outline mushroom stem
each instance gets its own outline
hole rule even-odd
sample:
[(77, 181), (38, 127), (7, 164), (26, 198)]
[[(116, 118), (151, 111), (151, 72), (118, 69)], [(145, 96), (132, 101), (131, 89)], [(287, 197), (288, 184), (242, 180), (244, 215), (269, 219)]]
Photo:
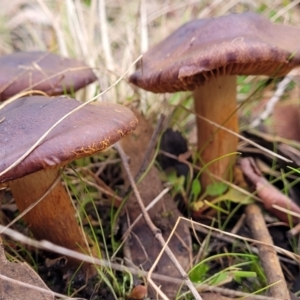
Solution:
[[(215, 181), (211, 174), (218, 176), (225, 179), (229, 179), (231, 168), (235, 161), (235, 155), (231, 155), (226, 157), (221, 157), (237, 151), (238, 138), (230, 133), (211, 124), (200, 118), (197, 118), (198, 145), (200, 164), (205, 170), (201, 177), (202, 190), (204, 191), (208, 185)], [(235, 112), (236, 108), (236, 76), (221, 76), (210, 80), (203, 85), (194, 90), (194, 94), (195, 110), (196, 114), (204, 117), (233, 131), (238, 133), (238, 116)], [(216, 161), (204, 167), (209, 163), (216, 159)]]
[[(76, 212), (72, 204), (69, 196), (60, 180), (44, 199), (24, 215), (24, 219), (32, 232), (37, 239), (44, 239), (72, 250), (87, 253), (91, 251), (82, 231), (76, 219)], [(43, 196), (52, 185), (59, 175), (59, 166), (57, 168), (39, 171), (10, 182), (9, 185), (18, 207), (21, 213)], [(71, 264), (77, 265), (81, 262), (71, 260)]]

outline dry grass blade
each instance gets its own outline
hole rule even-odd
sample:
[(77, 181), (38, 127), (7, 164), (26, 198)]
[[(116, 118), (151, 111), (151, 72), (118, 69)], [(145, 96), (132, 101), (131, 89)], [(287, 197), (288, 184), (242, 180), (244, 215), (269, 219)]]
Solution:
[(141, 48), (141, 53), (145, 53), (148, 49), (149, 45), (148, 34), (148, 28), (147, 15), (146, 0), (141, 0), (140, 3), (140, 29), (141, 41), (141, 45), (140, 50)]
[(106, 11), (106, 7), (105, 0), (99, 0), (98, 7), (100, 25), (102, 44), (102, 45), (105, 57), (106, 66), (108, 70), (113, 71), (115, 66), (114, 62), (110, 45), (111, 45), (109, 38)]
[(179, 217), (182, 222), (186, 222), (189, 226), (195, 230), (200, 230), (201, 232), (201, 228), (204, 228), (210, 231), (215, 232), (224, 236), (225, 237), (230, 237), (236, 239), (243, 240), (241, 241), (246, 241), (254, 245), (259, 245), (257, 244), (268, 246), (273, 248), (279, 254), (281, 254), (295, 261), (296, 262), (300, 262), (300, 255), (291, 252), (280, 247), (256, 240), (235, 234), (221, 230), (207, 225), (200, 223), (194, 221), (183, 217)]
[[(58, 246), (46, 241), (37, 241), (29, 238), (20, 233), (8, 228), (3, 232), (3, 233), (11, 238), (16, 241), (41, 249), (50, 250), (56, 253), (94, 264), (100, 266), (112, 268), (119, 271), (124, 272), (130, 272), (133, 274), (137, 274), (141, 276), (147, 276), (149, 273), (135, 268), (128, 267), (118, 264), (102, 259), (94, 258), (78, 252), (74, 251)], [(246, 297), (253, 296), (252, 300), (278, 300), (273, 298), (262, 296), (255, 296), (248, 294), (236, 291), (215, 287), (214, 287), (201, 284), (196, 287), (202, 291), (212, 291), (221, 293), (225, 295), (235, 295), (239, 297)], [(219, 230), (190, 220), (182, 217), (180, 217), (174, 227), (174, 231), (180, 222), (185, 222), (191, 226), (196, 227), (194, 228), (203, 227), (215, 231), (220, 232), (225, 235), (231, 236), (240, 239), (259, 244), (264, 244), (268, 246), (272, 246), (252, 239), (246, 238), (236, 235), (225, 232)], [(152, 273), (152, 278), (168, 282), (174, 282), (183, 283), (183, 280), (172, 278), (155, 273)], [(274, 246), (274, 249), (279, 253), (287, 255), (287, 251), (284, 250), (278, 247)], [(0, 230), (4, 230), (4, 226), (0, 225)], [(297, 256), (298, 261), (300, 260), (300, 256)]]
[[(197, 119), (198, 118), (202, 119), (218, 128), (219, 129), (226, 131), (236, 136), (240, 139), (244, 141), (246, 141), (250, 144), (266, 153), (267, 153), (286, 162), (291, 163), (292, 161), (274, 152), (269, 150), (254, 142), (231, 130), (227, 129), (227, 128), (209, 120), (209, 119), (202, 117), (204, 116), (197, 115)], [(183, 109), (187, 109), (183, 107)], [(191, 110), (190, 112), (192, 113)]]
[(60, 18), (55, 17), (47, 5), (45, 0), (36, 0), (39, 5), (52, 24), (53, 27), (56, 35), (59, 46), (60, 53), (64, 56), (68, 56), (68, 52), (63, 33), (61, 24), (59, 23), (60, 19)]
[[(110, 260), (101, 259), (89, 256), (82, 253), (78, 252), (59, 246), (47, 241), (37, 241), (27, 237), (24, 235), (16, 231), (9, 228), (4, 229), (4, 226), (0, 225), (0, 229), (4, 234), (8, 236), (14, 240), (30, 246), (34, 247), (38, 249), (49, 250), (58, 254), (69, 257), (89, 263), (95, 265), (103, 267), (111, 268), (121, 272), (129, 272), (133, 274), (136, 274), (140, 276), (147, 276), (149, 273), (142, 270), (138, 270), (135, 268), (129, 267), (109, 261)], [(176, 282), (179, 284), (183, 284), (183, 280), (169, 277), (155, 273), (151, 276), (155, 279), (167, 282)]]

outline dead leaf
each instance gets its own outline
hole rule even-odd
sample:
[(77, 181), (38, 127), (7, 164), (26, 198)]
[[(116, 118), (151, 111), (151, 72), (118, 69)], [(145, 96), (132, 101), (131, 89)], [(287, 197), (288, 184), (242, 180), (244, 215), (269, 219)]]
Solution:
[(55, 299), (53, 294), (37, 290), (32, 288), (22, 286), (17, 282), (22, 282), (46, 290), (51, 291), (42, 280), (28, 264), (18, 262), (14, 263), (7, 260), (5, 254), (3, 244), (0, 238), (0, 274), (16, 281), (14, 282), (8, 281), (0, 278), (0, 300), (31, 300), (35, 299), (42, 300), (53, 300)]
[[(130, 261), (134, 264), (141, 267), (145, 270), (149, 270), (155, 261), (161, 250), (160, 244), (155, 238), (153, 234), (145, 222), (143, 217), (135, 226), (132, 231), (130, 238), (126, 240), (125, 254)], [(121, 144), (125, 152), (130, 158), (130, 164), (133, 175), (137, 174), (142, 163), (147, 148), (153, 132), (151, 125), (136, 111), (134, 111), (139, 121), (139, 125), (136, 131), (131, 135), (121, 141)], [(180, 214), (172, 198), (167, 193), (148, 213), (154, 224), (161, 229), (164, 239), (167, 240)], [(175, 256), (181, 265), (185, 270), (189, 268), (190, 261), (189, 256), (189, 252), (191, 248), (191, 239), (188, 227), (184, 224), (180, 222), (169, 244), (168, 245)], [(142, 181), (137, 186), (146, 207), (152, 200), (159, 195), (163, 188), (159, 175), (159, 171), (154, 167), (152, 167)], [(166, 254), (164, 254), (157, 264), (155, 269), (155, 273), (166, 275), (172, 278), (180, 278), (180, 274)], [(128, 212), (130, 223), (134, 221), (141, 212), (138, 203), (132, 193), (128, 200), (126, 207)], [(171, 299), (175, 299), (175, 296), (180, 286), (174, 283), (170, 283), (160, 282), (162, 291)], [(151, 297), (151, 288), (149, 292)]]

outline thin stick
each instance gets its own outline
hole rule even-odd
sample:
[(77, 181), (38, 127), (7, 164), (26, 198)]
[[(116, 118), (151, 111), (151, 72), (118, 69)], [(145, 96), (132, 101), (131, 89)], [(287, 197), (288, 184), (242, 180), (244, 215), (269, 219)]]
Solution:
[[(108, 267), (123, 272), (130, 272), (133, 274), (137, 274), (141, 276), (147, 276), (148, 272), (132, 267), (126, 267), (122, 265), (103, 259), (88, 256), (88, 255), (65, 248), (54, 244), (45, 240), (41, 241), (34, 240), (16, 231), (9, 228), (4, 229), (5, 227), (0, 224), (0, 231), (4, 231), (3, 233), (8, 236), (12, 239), (21, 243), (34, 247), (38, 249), (49, 250), (58, 254), (70, 257), (104, 267)], [(224, 293), (222, 294), (234, 293), (235, 291), (230, 290), (217, 287), (212, 287), (205, 284), (197, 284), (196, 288), (200, 290), (214, 291)], [(172, 278), (168, 276), (162, 275), (156, 273), (152, 273), (152, 276), (154, 279), (181, 284), (183, 283), (182, 279)], [(179, 217), (174, 227), (174, 231), (180, 222), (185, 222), (192, 223), (196, 226), (202, 226), (209, 229), (209, 226), (203, 225), (182, 217)], [(253, 299), (262, 300), (275, 300), (272, 296), (272, 298), (264, 296), (256, 296), (249, 294), (244, 293), (243, 297), (248, 297), (251, 295)], [(258, 243), (263, 244), (263, 243), (250, 239), (224, 232), (225, 235), (233, 236), (239, 239), (246, 239), (246, 240)], [(220, 232), (220, 230), (213, 228), (210, 229)], [(274, 248), (281, 249), (278, 247), (274, 246)], [(237, 296), (242, 296), (241, 293)]]
[[(147, 276), (149, 273), (143, 270), (130, 267), (115, 263), (108, 260), (96, 258), (79, 252), (62, 247), (45, 240), (38, 241), (30, 238), (16, 231), (9, 228), (6, 228), (0, 224), (0, 230), (4, 232), (2, 233), (8, 236), (14, 240), (27, 245), (34, 247), (38, 249), (46, 250), (50, 250), (61, 255), (70, 257), (95, 265), (114, 269), (118, 271), (124, 272), (128, 272), (142, 276)], [(183, 284), (182, 279), (174, 278), (167, 276), (155, 273), (151, 275), (155, 279), (167, 282), (174, 283)]]
[(217, 232), (225, 236), (230, 237), (237, 239), (238, 239), (252, 243), (255, 245), (263, 245), (271, 247), (278, 253), (290, 258), (291, 259), (295, 260), (296, 262), (300, 262), (300, 255), (294, 253), (290, 251), (284, 249), (275, 245), (256, 240), (256, 239), (249, 238), (221, 230), (204, 224), (200, 223), (194, 221), (181, 216), (180, 215), (179, 219), (184, 222), (186, 222), (190, 227), (192, 222), (192, 227), (197, 230), (200, 228), (205, 228), (213, 232)]
[(46, 5), (45, 1), (39, 0), (37, 0), (37, 1), (41, 8), (44, 12), (51, 22), (56, 36), (59, 47), (60, 53), (64, 56), (68, 56), (68, 52), (66, 44), (66, 39), (65, 39), (61, 30), (61, 28), (64, 26), (59, 26), (59, 20), (60, 14), (56, 14), (55, 18), (49, 7)]
[(249, 226), (253, 236), (256, 240), (265, 242), (269, 244), (270, 246), (263, 245), (259, 244), (257, 246), (259, 253), (260, 261), (265, 272), (268, 284), (270, 285), (269, 290), (270, 296), (279, 298), (283, 300), (291, 300), (287, 286), (281, 267), (277, 254), (273, 246), (273, 241), (267, 228), (265, 223), (264, 218), (260, 209), (256, 204), (251, 204), (246, 207), (246, 219), (248, 226)]
[[(117, 150), (120, 156), (125, 170), (137, 201), (144, 217), (145, 221), (155, 237), (165, 249), (166, 253), (169, 257), (181, 275), (185, 284), (187, 285), (196, 300), (203, 300), (199, 294), (193, 284), (188, 277), (187, 273), (185, 271), (179, 263), (173, 253), (170, 249), (166, 244), (161, 233), (160, 229), (155, 226), (146, 210), (136, 185), (132, 174), (130, 168), (127, 157), (125, 153), (120, 144), (121, 143), (116, 143), (114, 146)], [(150, 277), (152, 272), (149, 272), (148, 278), (149, 282), (153, 282)]]

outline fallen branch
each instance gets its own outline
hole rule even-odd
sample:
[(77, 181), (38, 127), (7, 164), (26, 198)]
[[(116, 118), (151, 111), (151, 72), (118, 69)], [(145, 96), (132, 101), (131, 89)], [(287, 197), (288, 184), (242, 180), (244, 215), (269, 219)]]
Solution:
[(283, 273), (280, 264), (277, 254), (275, 250), (271, 245), (273, 245), (273, 241), (266, 226), (263, 216), (259, 207), (255, 204), (251, 204), (246, 207), (246, 219), (248, 226), (249, 226), (253, 236), (256, 240), (264, 242), (269, 244), (270, 246), (265, 245), (261, 244), (257, 244), (259, 252), (260, 261), (265, 272), (266, 277), (269, 285), (269, 293), (271, 297), (275, 297), (284, 300), (291, 300), (289, 293)]
[[(148, 272), (135, 268), (126, 266), (102, 259), (97, 258), (56, 245), (47, 241), (36, 241), (16, 231), (9, 228), (6, 228), (0, 224), (0, 230), (12, 239), (21, 243), (43, 250), (50, 250), (61, 255), (76, 258), (74, 259), (81, 260), (93, 264), (104, 267), (112, 268), (121, 272), (129, 272), (133, 274), (137, 274), (140, 276), (147, 276)], [(257, 295), (252, 295), (250, 294), (219, 287), (209, 286), (205, 284), (197, 284), (196, 288), (202, 291), (211, 291), (220, 293), (224, 295), (234, 295), (237, 297), (246, 297), (250, 300), (282, 300), (277, 298)], [(193, 227), (197, 228), (202, 227), (215, 231), (220, 232), (220, 229), (212, 228), (203, 224), (199, 224), (183, 217), (179, 217), (174, 227), (174, 231), (180, 222), (189, 223), (193, 222)], [(179, 284), (183, 284), (182, 279), (173, 278), (152, 272), (152, 277), (159, 280), (171, 283), (176, 282)], [(227, 232), (222, 232), (226, 235), (258, 244), (265, 244), (265, 243), (251, 239), (231, 234)], [(300, 257), (297, 255), (288, 251), (284, 251), (278, 247), (274, 246), (274, 248), (277, 252), (285, 255), (294, 256), (295, 260), (299, 261)]]

